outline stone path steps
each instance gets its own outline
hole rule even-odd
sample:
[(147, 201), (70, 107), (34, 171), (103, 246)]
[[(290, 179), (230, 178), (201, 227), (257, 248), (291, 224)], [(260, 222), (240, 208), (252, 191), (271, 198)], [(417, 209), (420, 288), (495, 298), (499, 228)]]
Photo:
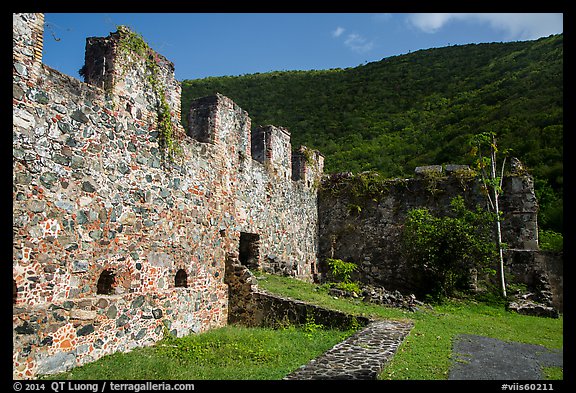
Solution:
[(344, 341), (336, 345), (319, 357), (306, 364), (284, 378), (284, 380), (338, 379), (355, 380), (365, 380), (376, 379), (386, 364), (393, 356), (402, 342), (413, 326), (412, 324), (403, 322), (382, 320), (369, 323), (364, 329), (354, 334)]

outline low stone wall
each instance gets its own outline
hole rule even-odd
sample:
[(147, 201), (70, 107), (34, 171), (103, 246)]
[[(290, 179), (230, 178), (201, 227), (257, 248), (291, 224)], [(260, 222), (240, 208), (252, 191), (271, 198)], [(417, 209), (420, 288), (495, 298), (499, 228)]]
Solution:
[(301, 301), (272, 294), (262, 290), (253, 293), (253, 300), (256, 305), (255, 312), (250, 319), (243, 323), (249, 326), (259, 326), (276, 327), (286, 325), (303, 325), (311, 321), (329, 328), (346, 329), (356, 325), (365, 326), (371, 321), (367, 318), (348, 314), (338, 311), (328, 309)]
[(269, 293), (259, 288), (253, 274), (239, 262), (236, 254), (231, 253), (227, 256), (225, 281), (229, 286), (229, 305), (228, 324), (236, 323), (251, 327), (256, 327), (260, 326), (273, 327), (288, 325), (303, 325), (310, 321), (331, 328), (340, 328), (345, 329), (355, 325), (365, 326), (370, 322), (368, 318), (350, 315), (339, 311), (328, 309), (301, 301)]
[(243, 324), (252, 325), (251, 320), (256, 311), (256, 305), (253, 301), (253, 294), (257, 289), (257, 284), (256, 280), (248, 268), (240, 263), (237, 253), (228, 253), (225, 261), (226, 267), (224, 281), (229, 286), (228, 299), (228, 324), (233, 324), (238, 323)]

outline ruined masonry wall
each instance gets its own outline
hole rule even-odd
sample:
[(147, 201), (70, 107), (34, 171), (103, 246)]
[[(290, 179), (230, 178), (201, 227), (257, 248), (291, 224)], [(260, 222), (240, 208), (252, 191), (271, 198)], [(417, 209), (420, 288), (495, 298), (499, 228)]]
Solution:
[[(258, 234), (260, 267), (311, 280), (317, 253), (317, 213), (314, 183), (322, 173), (322, 157), (314, 152), (315, 161), (298, 162), (298, 182), (284, 175), (293, 171), (290, 159), (259, 162), (251, 158), (253, 149), (248, 115), (223, 95), (211, 98), (203, 113), (195, 113), (195, 123), (208, 138), (195, 138), (199, 128), (184, 131), (180, 123), (180, 91), (170, 62), (158, 56), (175, 134), (183, 153), (173, 161), (166, 160), (158, 142), (156, 96), (151, 91), (143, 60), (136, 57), (127, 60), (118, 52), (114, 34), (104, 39), (87, 39), (85, 84), (41, 64), (43, 20), (42, 14), (13, 14), (13, 275), (14, 293), (13, 322), (13, 377), (19, 379), (63, 371), (115, 352), (153, 344), (167, 331), (180, 336), (228, 324), (228, 285), (224, 282), (226, 254), (238, 252), (241, 232)], [(115, 274), (110, 294), (97, 294), (101, 273), (108, 269)], [(185, 271), (186, 287), (177, 287), (175, 278), (178, 271)], [(272, 127), (270, 137), (287, 140)], [(104, 53), (107, 57), (105, 64), (93, 56)], [(95, 77), (99, 71), (106, 73), (101, 81)]]
[[(83, 83), (42, 64), (43, 14), (13, 14), (13, 377), (19, 379), (64, 371), (106, 355), (156, 343), (167, 332), (181, 337), (256, 316), (260, 319), (278, 307), (275, 301), (264, 311), (244, 295), (250, 284), (233, 279), (244, 275), (247, 263), (267, 272), (288, 275), (309, 281), (327, 273), (323, 262), (331, 256), (359, 264), (358, 280), (408, 292), (418, 287), (419, 274), (407, 267), (397, 246), (407, 210), (424, 206), (436, 211), (446, 210), (452, 196), (462, 194), (471, 206), (482, 201), (478, 188), (454, 173), (432, 179), (420, 178), (391, 181), (381, 199), (361, 201), (345, 192), (335, 195), (321, 186), (323, 155), (302, 146), (292, 153), (289, 130), (271, 125), (252, 128), (250, 116), (230, 99), (219, 94), (194, 101), (182, 114), (188, 117), (189, 128), (184, 130), (180, 121), (180, 86), (174, 77), (174, 65), (159, 54), (152, 55), (160, 70), (156, 78), (169, 106), (174, 137), (182, 150), (171, 162), (158, 141), (158, 93), (150, 83), (146, 60), (119, 47), (120, 33), (87, 38)], [(511, 176), (505, 181), (501, 207), (507, 213), (503, 225), (505, 240), (516, 254), (537, 250), (537, 205), (530, 176)], [(509, 256), (510, 269), (527, 282), (541, 280), (547, 272), (555, 301), (562, 305), (562, 265), (533, 253), (531, 259)], [(113, 272), (110, 290), (98, 294), (103, 271)]]
[[(375, 200), (365, 196), (357, 196), (346, 187), (348, 178), (335, 175), (326, 178), (319, 194), (319, 270), (323, 278), (326, 274), (327, 268), (324, 262), (327, 258), (336, 258), (355, 263), (359, 266), (355, 279), (371, 284), (383, 286), (387, 289), (418, 293), (422, 280), (426, 280), (419, 271), (409, 266), (401, 251), (401, 235), (408, 210), (426, 207), (434, 214), (447, 214), (452, 198), (461, 194), (469, 208), (484, 206), (486, 201), (482, 194), (478, 181), (462, 172), (452, 171), (443, 172), (439, 165), (439, 172), (434, 176), (418, 176), (414, 178), (391, 180), (380, 197)], [(508, 176), (504, 180), (503, 186), (504, 192), (500, 199), (503, 213), (502, 230), (503, 240), (511, 250), (538, 250), (537, 213), (538, 209), (531, 177), (525, 174)], [(333, 190), (342, 189), (335, 195)], [(361, 208), (355, 210), (354, 205)]]

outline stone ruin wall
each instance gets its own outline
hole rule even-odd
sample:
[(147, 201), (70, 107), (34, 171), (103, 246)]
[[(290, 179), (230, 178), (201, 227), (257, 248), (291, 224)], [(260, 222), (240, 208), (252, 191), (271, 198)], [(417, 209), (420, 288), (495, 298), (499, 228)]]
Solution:
[(249, 115), (226, 97), (219, 95), (194, 102), (190, 111), (191, 129), (185, 131), (180, 122), (180, 87), (174, 76), (174, 66), (160, 55), (155, 58), (160, 67), (160, 78), (171, 112), (171, 123), (183, 153), (168, 161), (158, 143), (156, 98), (148, 80), (144, 58), (118, 50), (118, 33), (105, 38), (88, 38), (84, 71), (85, 84), (42, 64), (43, 14), (13, 14), (13, 377), (19, 379), (63, 371), (115, 352), (153, 344), (162, 337), (165, 330), (180, 336), (226, 325), (228, 316), (228, 284), (224, 281), (226, 255), (242, 255), (245, 264), (311, 281), (317, 254), (317, 212), (315, 187), (322, 172), (323, 156), (302, 146), (292, 158), (288, 130), (272, 126), (251, 128)]
[[(246, 266), (311, 281), (326, 275), (323, 263), (328, 256), (356, 262), (360, 267), (360, 280), (393, 289), (412, 290), (419, 275), (406, 267), (396, 246), (407, 209), (424, 206), (436, 211), (445, 211), (451, 196), (462, 194), (471, 205), (481, 200), (475, 186), (452, 173), (433, 184), (421, 177), (390, 182), (387, 196), (377, 203), (367, 201), (357, 215), (349, 207), (358, 202), (346, 194), (332, 195), (320, 186), (324, 157), (304, 146), (292, 153), (288, 130), (271, 125), (252, 127), (249, 115), (222, 94), (199, 99), (183, 112), (190, 126), (186, 131), (181, 125), (180, 86), (174, 77), (174, 65), (158, 54), (156, 58), (175, 133), (183, 152), (172, 162), (162, 155), (157, 127), (157, 99), (149, 83), (143, 58), (118, 52), (118, 34), (87, 39), (83, 83), (42, 64), (43, 14), (13, 14), (13, 377), (22, 379), (69, 369), (112, 353), (155, 343), (167, 330), (178, 336), (226, 325), (233, 318), (245, 319), (261, 313), (248, 291), (240, 290)], [(514, 249), (508, 257), (510, 271), (524, 283), (539, 281), (543, 270), (551, 281), (556, 302), (562, 302), (562, 260), (538, 253), (536, 201), (530, 176), (512, 176), (504, 183), (503, 210), (509, 212), (504, 223), (504, 239)], [(97, 294), (102, 273), (107, 270), (115, 273), (110, 294)]]
[[(359, 269), (353, 278), (365, 283), (382, 286), (389, 290), (398, 290), (404, 293), (418, 293), (419, 281), (427, 279), (408, 265), (400, 249), (401, 235), (407, 212), (412, 209), (426, 207), (434, 214), (445, 214), (449, 208), (451, 198), (461, 194), (469, 208), (473, 208), (477, 205), (485, 206), (486, 201), (482, 195), (479, 182), (466, 174), (467, 166), (447, 165), (445, 169), (441, 166), (418, 167), (414, 178), (390, 180), (380, 200), (354, 195), (345, 185), (351, 176), (344, 174), (326, 175), (319, 193), (319, 274), (322, 279), (327, 277), (326, 258), (337, 258), (357, 264)], [(531, 176), (525, 174), (513, 173), (504, 179), (500, 205), (504, 215), (502, 225), (503, 242), (509, 244), (505, 259), (508, 283), (524, 283), (532, 290), (551, 289), (553, 306), (559, 310), (563, 311), (563, 256), (538, 250), (538, 231), (537, 218), (538, 208)], [(545, 288), (537, 288), (534, 283), (546, 281)]]
[(369, 319), (361, 316), (355, 316), (336, 310), (330, 310), (320, 306), (270, 293), (258, 287), (258, 278), (245, 266), (241, 264), (235, 255), (229, 254), (226, 260), (226, 275), (225, 282), (230, 285), (229, 316), (228, 322), (250, 327), (269, 327), (274, 328), (290, 326), (304, 325), (310, 321), (330, 328), (347, 329), (356, 324), (364, 326), (368, 324)]

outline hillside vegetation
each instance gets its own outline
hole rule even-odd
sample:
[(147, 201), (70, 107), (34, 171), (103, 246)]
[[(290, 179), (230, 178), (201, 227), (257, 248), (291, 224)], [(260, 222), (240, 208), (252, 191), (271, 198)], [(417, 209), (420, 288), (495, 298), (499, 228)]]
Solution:
[(472, 162), (467, 141), (471, 135), (486, 131), (496, 131), (501, 149), (510, 149), (523, 162), (534, 177), (541, 210), (540, 226), (562, 232), (563, 158), (563, 34), (532, 41), (478, 44), (429, 49), (387, 58), (353, 68), (306, 71), (286, 71), (182, 81), (182, 107), (185, 114), (192, 100), (218, 92), (229, 97), (249, 113), (254, 125), (272, 124), (286, 127), (291, 131), (293, 148), (302, 144), (320, 151), (325, 155), (325, 172), (355, 172), (375, 170), (389, 177), (411, 176), (415, 167), (422, 165)]

